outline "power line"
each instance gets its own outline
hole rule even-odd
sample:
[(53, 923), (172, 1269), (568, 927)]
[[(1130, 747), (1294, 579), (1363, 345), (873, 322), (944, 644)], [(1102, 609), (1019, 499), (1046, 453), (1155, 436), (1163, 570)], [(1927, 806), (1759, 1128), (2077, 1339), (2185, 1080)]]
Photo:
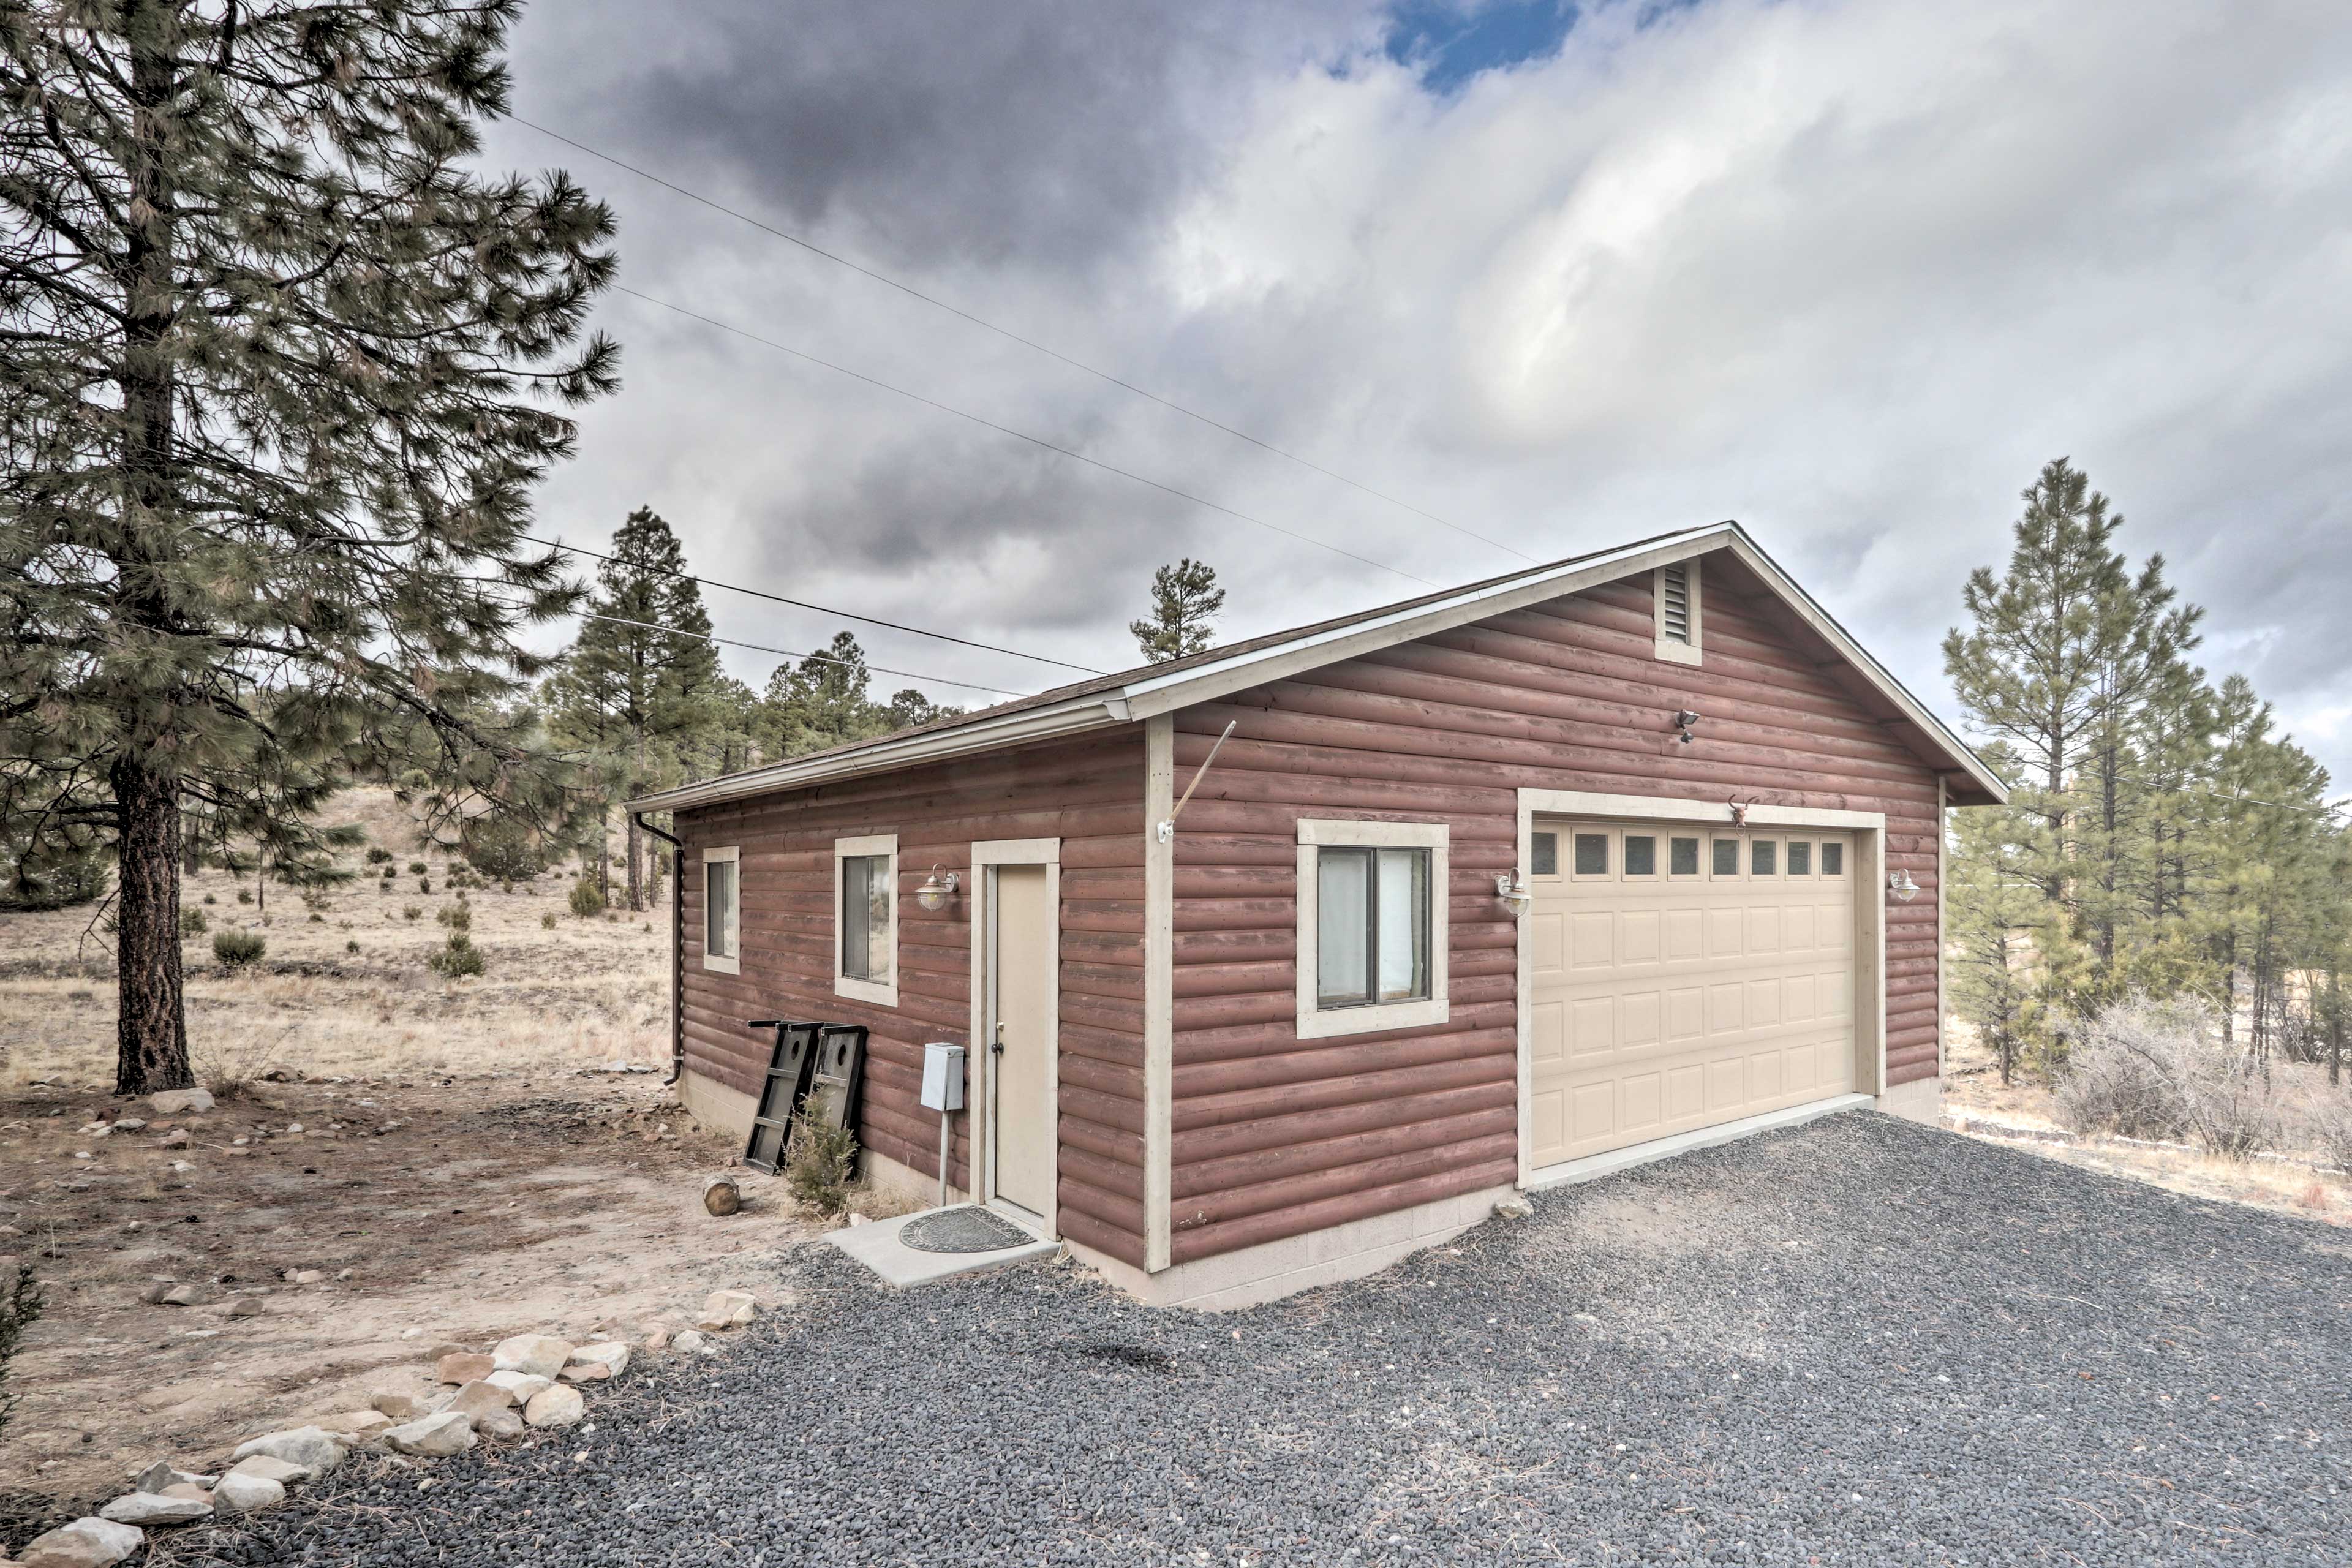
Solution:
[[(625, 563), (633, 568), (660, 572), (703, 587), (719, 588), (793, 606), (993, 653), (1003, 654), (1096, 676), (1106, 672), (1067, 661), (1015, 650), (784, 596), (772, 592), (723, 582), (649, 563)], [(609, 563), (617, 562), (615, 556), (557, 541), (523, 534), (517, 537), (542, 546)]]
[(797, 236), (536, 122), (510, 114), (509, 120), (574, 149), (942, 310), (1195, 421), (1497, 550), (1538, 564), (1538, 558), (1157, 394)]
[(800, 652), (592, 612), (572, 612), (582, 618), (781, 656), (785, 658), (812, 660), (979, 691), (1000, 697), (1020, 697), (1029, 693), (845, 659), (820, 651)]
[(614, 290), (717, 329), (751, 341), (908, 399), (1221, 513), (1316, 546), (1430, 588), (1440, 586), (1430, 580), (1284, 527), (1176, 487), (1140, 475), (1070, 448), (913, 392), (701, 313), (616, 283)]

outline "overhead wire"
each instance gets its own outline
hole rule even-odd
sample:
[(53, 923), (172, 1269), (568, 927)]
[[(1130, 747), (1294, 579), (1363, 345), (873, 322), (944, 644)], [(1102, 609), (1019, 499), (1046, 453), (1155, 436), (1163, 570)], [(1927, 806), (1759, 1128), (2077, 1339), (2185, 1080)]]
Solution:
[(1535, 563), (1538, 558), (1139, 385), (788, 231), (535, 121), (509, 113), (511, 121), (572, 148), (979, 327), (1205, 426), (1501, 552)]
[(793, 658), (867, 669), (874, 672), (988, 693), (999, 697), (1019, 697), (1032, 694), (1009, 689), (895, 668), (868, 662), (846, 660), (822, 651), (801, 652), (589, 611), (572, 612), (583, 618)]
[(931, 408), (948, 414), (1230, 517), (1240, 520), (1428, 587), (1440, 586), (1433, 581), (1161, 481), (1151, 479), (1078, 451), (887, 382), (732, 324), (615, 282), (614, 291), (771, 348)]

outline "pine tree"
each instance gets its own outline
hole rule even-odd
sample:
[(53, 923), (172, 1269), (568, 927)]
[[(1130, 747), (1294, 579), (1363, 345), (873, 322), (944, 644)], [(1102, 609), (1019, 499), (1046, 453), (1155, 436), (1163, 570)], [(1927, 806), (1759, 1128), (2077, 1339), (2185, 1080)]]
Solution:
[(886, 704), (877, 704), (868, 696), (871, 676), (863, 650), (853, 633), (838, 632), (825, 648), (794, 664), (781, 665), (770, 677), (754, 721), (761, 752), (775, 761), (878, 736), (961, 711), (953, 706), (935, 703), (912, 688), (901, 689)]
[[(1994, 1055), (2004, 1088), (2013, 1084), (2018, 1068), (2050, 1040), (2045, 963), (2050, 953), (2065, 943), (2059, 910), (2042, 895), (2033, 847), (2019, 838), (2018, 829), (2032, 826), (2027, 815), (1989, 809), (1958, 812), (1948, 865), (1951, 879), (1947, 897), (1951, 986), (1955, 1005)], [(1992, 746), (1985, 755), (1999, 769), (2015, 766), (2015, 759)]]
[(525, 552), (531, 487), (574, 441), (561, 409), (614, 388), (617, 350), (583, 331), (591, 300), (613, 277), (612, 216), (558, 173), (536, 181), (477, 174), (478, 124), (509, 101), (502, 50), (518, 0), (201, 5), (191, 0), (11, 0), (0, 8), (0, 776), (38, 780), (39, 818), (8, 826), (33, 861), (95, 837), (118, 861), (119, 1093), (189, 1084), (177, 911), (186, 815), (263, 827), (299, 852), (301, 813), (349, 767), (391, 776), (413, 762), (455, 793), (523, 811), (546, 799), (528, 738), (497, 721), (512, 683), (539, 668), (519, 633), (571, 605), (558, 557)]
[[(713, 707), (719, 666), (698, 584), (688, 574), (683, 549), (667, 522), (647, 507), (632, 512), (618, 531), (563, 669), (548, 685), (551, 723), (557, 735), (597, 748), (607, 759), (622, 799), (675, 778), (685, 752), (719, 717)], [(640, 829), (633, 814), (625, 823), (625, 890), (631, 910), (645, 909)]]
[(1130, 623), (1130, 630), (1148, 662), (1164, 662), (1202, 652), (1212, 646), (1213, 618), (1223, 606), (1226, 593), (1217, 586), (1214, 568), (1185, 557), (1177, 563), (1160, 567), (1153, 577), (1151, 612), (1148, 617)]

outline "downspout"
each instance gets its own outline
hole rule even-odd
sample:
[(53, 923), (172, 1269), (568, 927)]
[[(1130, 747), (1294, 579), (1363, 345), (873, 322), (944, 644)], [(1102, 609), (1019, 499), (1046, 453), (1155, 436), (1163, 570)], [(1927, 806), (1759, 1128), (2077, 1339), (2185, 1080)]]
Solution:
[(648, 822), (645, 812), (633, 812), (632, 818), (642, 830), (672, 845), (673, 850), (671, 956), (672, 1068), (663, 1086), (674, 1086), (682, 1075), (685, 1058), (682, 1007), (683, 943), (683, 845), (679, 838)]

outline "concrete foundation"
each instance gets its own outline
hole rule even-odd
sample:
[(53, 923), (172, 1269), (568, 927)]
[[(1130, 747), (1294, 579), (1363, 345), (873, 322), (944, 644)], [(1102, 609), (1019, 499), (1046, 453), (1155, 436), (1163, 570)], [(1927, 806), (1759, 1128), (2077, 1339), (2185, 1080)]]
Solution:
[(1942, 1111), (1942, 1093), (1940, 1078), (1935, 1078), (1894, 1086), (1876, 1098), (1876, 1109), (1885, 1113), (1932, 1125), (1940, 1125)]

